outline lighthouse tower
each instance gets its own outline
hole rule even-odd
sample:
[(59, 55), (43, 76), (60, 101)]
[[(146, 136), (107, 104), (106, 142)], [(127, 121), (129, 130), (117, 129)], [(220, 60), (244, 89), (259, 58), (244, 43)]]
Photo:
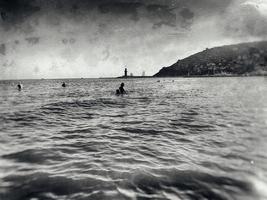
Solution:
[(128, 76), (127, 73), (128, 72), (126, 67), (124, 71), (124, 76), (127, 77)]

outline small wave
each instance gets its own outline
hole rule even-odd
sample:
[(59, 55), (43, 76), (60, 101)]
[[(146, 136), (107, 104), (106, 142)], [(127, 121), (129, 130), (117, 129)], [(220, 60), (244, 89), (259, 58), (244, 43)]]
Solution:
[(109, 99), (100, 98), (96, 99), (82, 100), (64, 101), (61, 101), (47, 104), (42, 106), (41, 109), (47, 110), (51, 110), (51, 111), (59, 109), (62, 110), (79, 107), (88, 108), (95, 107), (93, 106), (102, 107), (116, 107), (120, 106), (123, 102), (111, 98)]
[(7, 154), (2, 156), (3, 158), (8, 159), (16, 160), (18, 162), (22, 162), (36, 164), (41, 164), (49, 161), (50, 160), (59, 161), (64, 159), (60, 157), (59, 154), (54, 151), (52, 151), (48, 149), (27, 149), (19, 152)]
[(240, 160), (245, 161), (249, 163), (250, 163), (251, 160), (243, 155), (241, 154), (242, 155), (238, 154), (230, 153), (220, 156), (228, 160), (230, 159), (233, 160)]
[(15, 122), (16, 124), (16, 126), (33, 126), (38, 125), (38, 123), (44, 120), (41, 114), (30, 110), (28, 111), (20, 111), (12, 113), (2, 113), (0, 116), (0, 123), (4, 123), (7, 124)]
[(13, 187), (9, 187), (5, 193), (0, 194), (1, 200), (9, 200), (32, 199), (61, 199), (60, 196), (69, 195), (73, 195), (81, 193), (85, 193), (89, 194), (95, 191), (102, 189), (106, 187), (106, 190), (110, 190), (115, 187), (111, 184), (108, 185), (104, 182), (97, 179), (89, 178), (77, 180), (68, 177), (60, 176), (54, 176), (50, 174), (44, 173), (35, 173), (31, 174), (18, 176), (16, 175), (8, 176), (3, 179), (8, 182), (17, 183)]
[(194, 121), (196, 120), (188, 119), (183, 119), (179, 120), (174, 120), (169, 123), (171, 125), (174, 127), (180, 128), (187, 129), (193, 132), (190, 133), (198, 132), (202, 132), (202, 133), (206, 131), (216, 131), (216, 130), (215, 126), (207, 124), (207, 123), (200, 124), (195, 124)]
[(194, 110), (189, 110), (187, 112), (183, 112), (181, 113), (182, 115), (195, 116), (200, 114), (196, 111)]
[(66, 134), (81, 133), (92, 133), (92, 128), (78, 128), (80, 129), (76, 129), (64, 130), (60, 131), (59, 134)]
[(120, 128), (115, 130), (117, 130), (129, 133), (133, 133), (140, 134), (138, 133), (145, 134), (156, 135), (161, 133), (161, 131), (159, 130), (153, 129), (149, 129), (133, 128), (128, 127), (126, 128)]
[(232, 196), (241, 194), (245, 194), (249, 196), (253, 194), (252, 185), (248, 182), (235, 179), (227, 177), (220, 176), (216, 176), (209, 174), (201, 172), (196, 171), (160, 170), (156, 170), (151, 173), (140, 173), (133, 175), (132, 180), (132, 187), (136, 191), (142, 191), (141, 194), (149, 194), (149, 196), (158, 195), (167, 192), (179, 197), (194, 199), (212, 199), (221, 200), (232, 199)]

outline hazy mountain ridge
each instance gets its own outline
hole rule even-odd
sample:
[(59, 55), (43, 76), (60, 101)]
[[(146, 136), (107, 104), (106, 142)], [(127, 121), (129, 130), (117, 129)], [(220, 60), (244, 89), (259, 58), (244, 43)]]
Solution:
[(244, 43), (234, 45), (230, 45), (218, 47), (211, 48), (195, 54), (181, 60), (179, 60), (174, 64), (168, 67), (163, 67), (157, 74), (153, 75), (157, 77), (178, 76), (210, 76), (245, 75), (267, 75), (267, 41), (260, 42)]

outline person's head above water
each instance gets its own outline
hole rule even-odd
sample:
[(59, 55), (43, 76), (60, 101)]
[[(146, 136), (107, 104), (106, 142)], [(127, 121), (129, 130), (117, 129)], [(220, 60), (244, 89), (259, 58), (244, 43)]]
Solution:
[(20, 81), (17, 85), (18, 90), (21, 90), (22, 89), (22, 85)]
[(121, 86), (122, 87), (124, 87), (124, 83), (122, 81)]

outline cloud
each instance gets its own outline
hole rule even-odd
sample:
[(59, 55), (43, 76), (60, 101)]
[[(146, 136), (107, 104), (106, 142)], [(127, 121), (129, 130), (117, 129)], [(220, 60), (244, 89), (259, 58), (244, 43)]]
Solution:
[(224, 19), (223, 23), (220, 23), (224, 29), (224, 34), (227, 36), (237, 38), (256, 37), (254, 38), (266, 39), (267, 29), (267, 16), (263, 15), (258, 8), (252, 5), (248, 4), (241, 4), (240, 6), (231, 8), (223, 17)]
[(115, 15), (129, 15), (131, 18), (132, 19), (137, 21), (138, 19), (138, 13), (137, 11), (138, 7), (142, 6), (142, 4), (141, 3), (131, 2), (110, 2), (108, 3), (100, 4), (98, 7), (99, 10), (101, 14), (111, 13)]
[(40, 7), (33, 4), (34, 1), (32, 0), (1, 0), (0, 3), (0, 10), (2, 22), (2, 25), (6, 27), (5, 28), (9, 29), (10, 27), (10, 25), (12, 25), (23, 22), (26, 19), (36, 12), (40, 11)]
[(266, 16), (267, 14), (267, 2), (264, 0), (248, 0), (244, 2), (243, 5), (249, 5), (255, 7), (261, 14)]
[(180, 15), (186, 20), (190, 20), (193, 19), (194, 15), (194, 13), (187, 8), (185, 8), (180, 11)]
[(25, 38), (25, 39), (29, 44), (34, 45), (39, 43), (40, 38), (38, 37), (27, 37), (29, 38)]
[(4, 44), (0, 44), (0, 54), (5, 55), (6, 53), (6, 45)]

